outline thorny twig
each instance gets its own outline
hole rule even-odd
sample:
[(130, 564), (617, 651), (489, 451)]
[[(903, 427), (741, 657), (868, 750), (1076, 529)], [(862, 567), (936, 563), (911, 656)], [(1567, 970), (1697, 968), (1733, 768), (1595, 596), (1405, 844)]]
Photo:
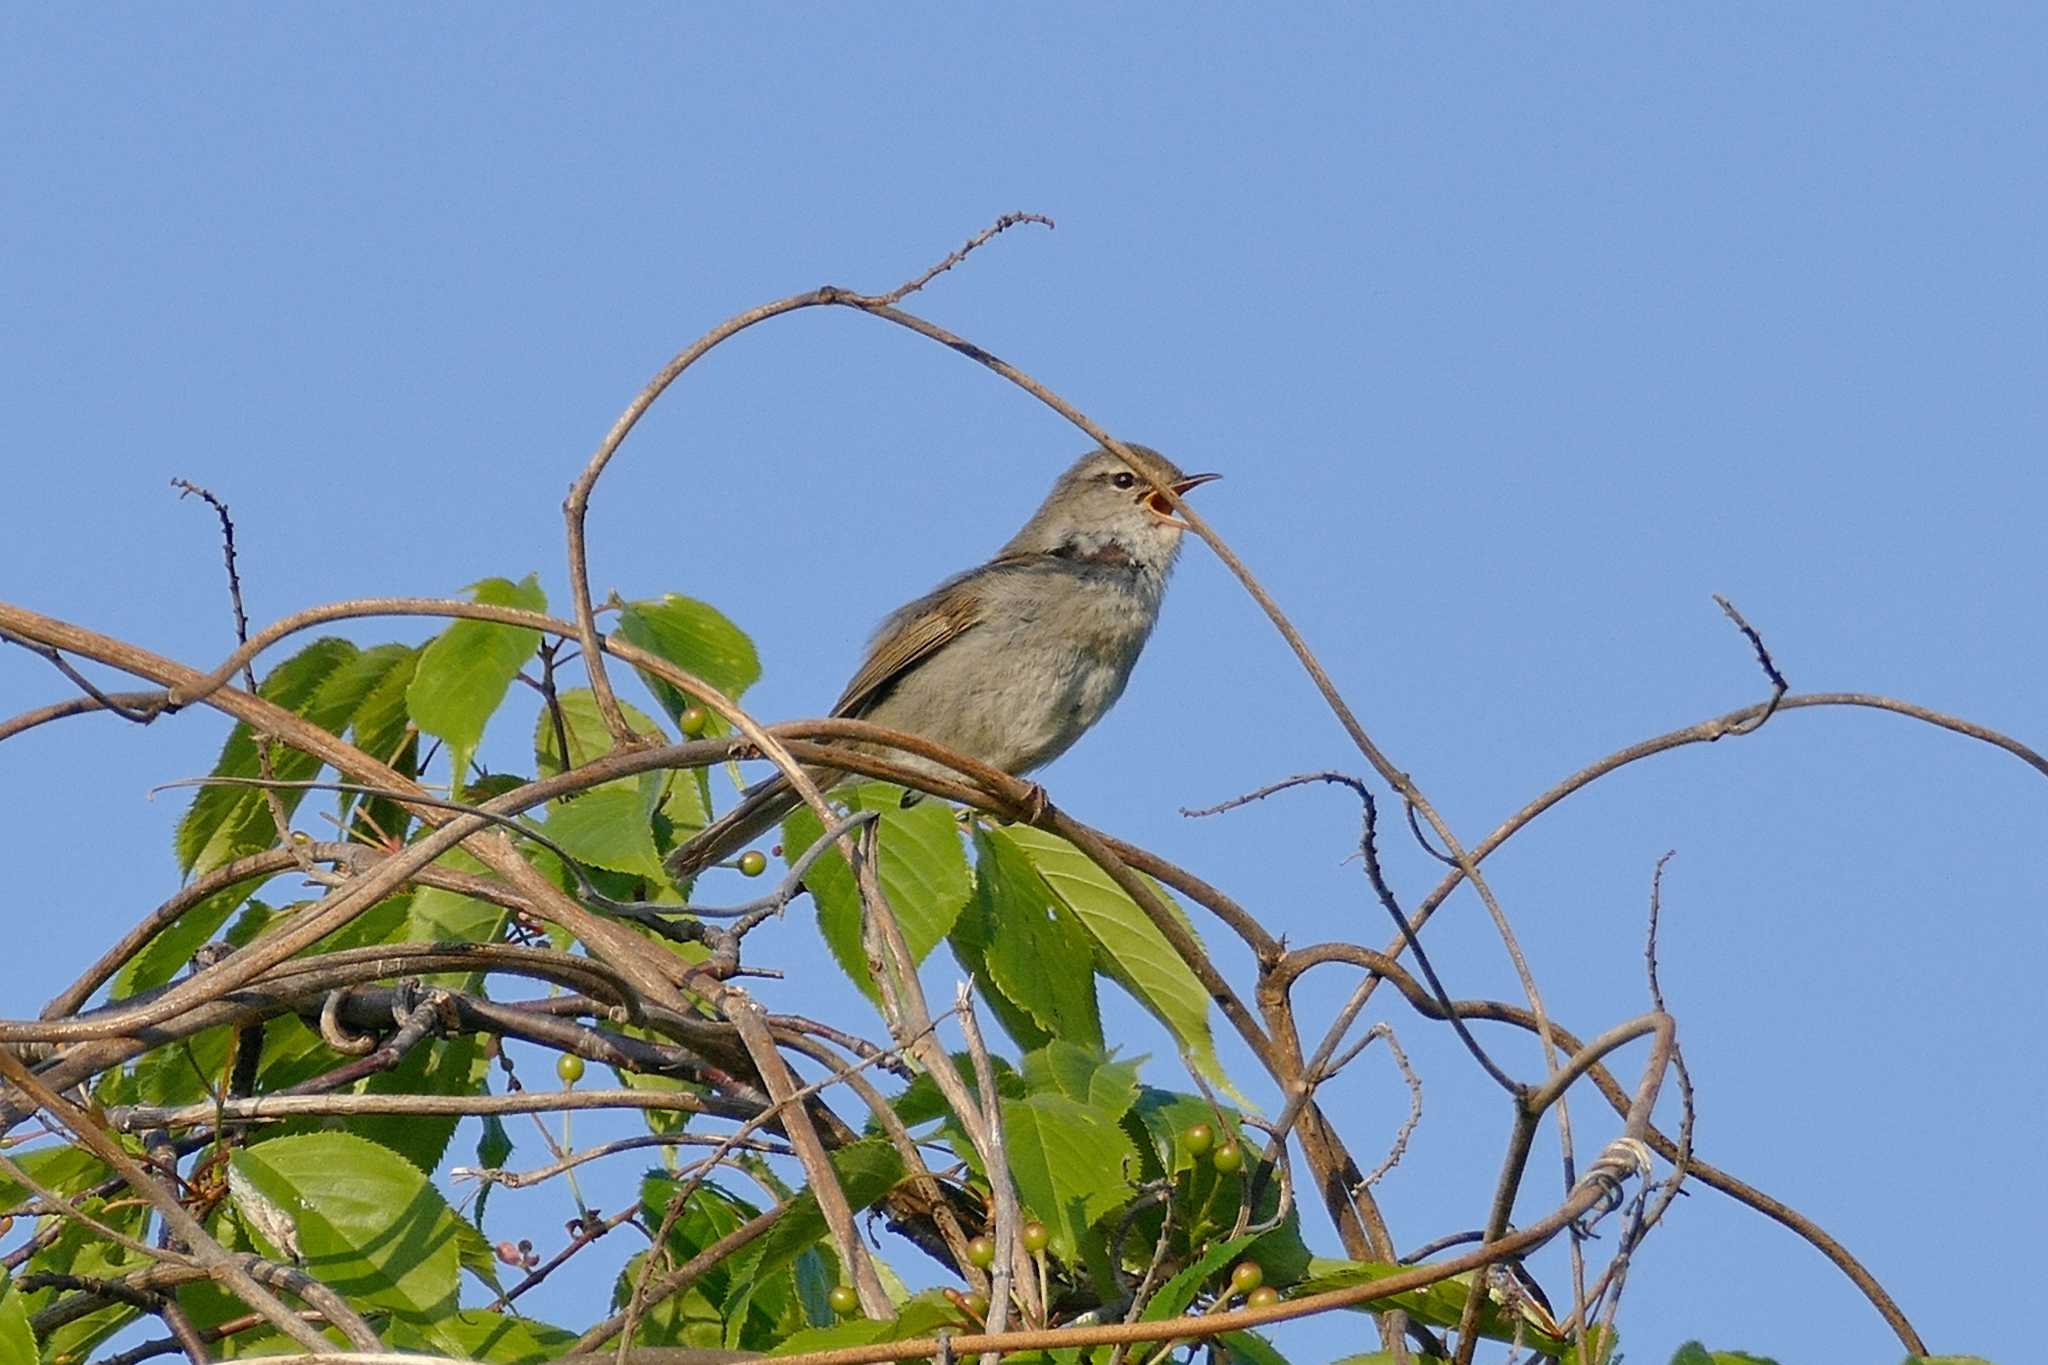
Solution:
[(1759, 664), (1771, 685), (1772, 693), (1759, 715), (1751, 722), (1727, 733), (1741, 735), (1752, 734), (1771, 718), (1788, 692), (1790, 684), (1776, 665), (1770, 652), (1759, 633), (1745, 618), (1729, 599), (1717, 593), (1712, 598), (1751, 644)]

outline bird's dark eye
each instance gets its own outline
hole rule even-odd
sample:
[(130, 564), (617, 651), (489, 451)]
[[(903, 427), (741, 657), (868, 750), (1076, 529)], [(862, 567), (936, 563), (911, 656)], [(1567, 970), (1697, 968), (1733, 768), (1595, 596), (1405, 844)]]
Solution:
[(1119, 489), (1129, 489), (1135, 486), (1136, 478), (1132, 473), (1127, 471), (1115, 474), (1112, 479), (1113, 486)]

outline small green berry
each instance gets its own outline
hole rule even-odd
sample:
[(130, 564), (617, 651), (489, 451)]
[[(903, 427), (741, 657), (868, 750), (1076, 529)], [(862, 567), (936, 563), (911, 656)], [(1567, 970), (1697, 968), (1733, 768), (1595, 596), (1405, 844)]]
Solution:
[(563, 1053), (558, 1058), (556, 1064), (557, 1075), (564, 1084), (573, 1086), (585, 1075), (586, 1064), (583, 1058), (573, 1053)]
[(1217, 1171), (1227, 1174), (1234, 1173), (1242, 1168), (1244, 1161), (1243, 1149), (1235, 1143), (1226, 1143), (1217, 1147), (1212, 1154), (1211, 1161)]
[(1198, 1122), (1190, 1125), (1181, 1132), (1182, 1145), (1189, 1154), (1198, 1158), (1208, 1153), (1214, 1145), (1214, 1128), (1206, 1122)]
[(1249, 1293), (1246, 1298), (1246, 1307), (1261, 1308), (1270, 1306), (1280, 1301), (1279, 1292), (1271, 1286), (1262, 1285)]
[(959, 1306), (970, 1316), (977, 1321), (985, 1321), (990, 1305), (990, 1301), (987, 1295), (979, 1292), (964, 1294)]
[(739, 872), (748, 877), (758, 877), (766, 870), (767, 860), (764, 854), (757, 850), (750, 850), (741, 855), (738, 861)]
[(986, 1269), (992, 1266), (996, 1257), (996, 1248), (993, 1239), (985, 1235), (972, 1238), (967, 1245), (967, 1255), (969, 1262), (978, 1268)]
[(1247, 1295), (1259, 1288), (1263, 1282), (1263, 1270), (1256, 1262), (1242, 1261), (1232, 1268), (1230, 1279), (1231, 1288), (1234, 1292)]
[(860, 1305), (858, 1294), (850, 1285), (840, 1284), (832, 1287), (828, 1293), (828, 1304), (835, 1313), (843, 1317), (851, 1317), (859, 1311)]
[(679, 717), (678, 724), (684, 735), (691, 738), (701, 737), (709, 726), (711, 717), (707, 709), (700, 705), (692, 705), (685, 708)]
[(1050, 1241), (1050, 1230), (1041, 1221), (1033, 1220), (1024, 1224), (1020, 1231), (1021, 1240), (1026, 1250), (1034, 1254), (1045, 1250)]

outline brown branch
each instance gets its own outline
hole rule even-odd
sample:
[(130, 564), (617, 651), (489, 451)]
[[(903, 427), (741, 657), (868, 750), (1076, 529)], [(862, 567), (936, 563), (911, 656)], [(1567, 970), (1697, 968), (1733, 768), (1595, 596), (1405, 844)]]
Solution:
[[(717, 345), (760, 322), (803, 308), (844, 302), (853, 297), (829, 286), (765, 304), (726, 320), (673, 357), (626, 406), (572, 485), (564, 503), (569, 575), (577, 637), (585, 655), (585, 665), (599, 712), (617, 742), (623, 746), (636, 741), (620, 709), (603, 667), (588, 577), (586, 527), (589, 501), (600, 475), (640, 419), (678, 377)], [(1037, 215), (1012, 214), (1002, 220), (924, 274), (881, 298), (891, 302), (917, 290), (990, 238), (1020, 221), (1051, 222)], [(813, 783), (791, 765), (783, 767), (794, 788), (823, 823), (827, 820)]]
[(851, 1209), (809, 1111), (798, 1098), (799, 1085), (779, 1051), (759, 1006), (736, 990), (724, 999), (724, 1013), (737, 1029), (772, 1099), (782, 1110), (782, 1127), (792, 1142), (840, 1258), (870, 1315), (883, 1316), (890, 1311), (890, 1300), (858, 1234)]
[(0, 723), (0, 742), (47, 723), (77, 715), (109, 711), (125, 719), (146, 724), (167, 706), (167, 694), (160, 690), (111, 693), (101, 693), (95, 688), (96, 695), (74, 697), (20, 713)]

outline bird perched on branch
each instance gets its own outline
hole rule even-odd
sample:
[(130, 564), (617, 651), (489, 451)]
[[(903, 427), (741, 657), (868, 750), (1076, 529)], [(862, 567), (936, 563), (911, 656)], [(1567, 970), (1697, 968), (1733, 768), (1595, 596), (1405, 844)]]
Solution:
[[(957, 575), (883, 619), (862, 665), (831, 712), (919, 735), (1019, 776), (1057, 759), (1116, 702), (1155, 623), (1185, 527), (1157, 486), (1183, 494), (1218, 475), (1187, 475), (1154, 449), (1126, 443), (1136, 466), (1104, 447), (1088, 452), (1065, 471), (1025, 526), (986, 563)], [(691, 876), (773, 828), (799, 801), (780, 774), (749, 789), (735, 807), (672, 853), (668, 866), (679, 876)], [(854, 745), (934, 776), (953, 775), (943, 765), (869, 745)], [(822, 788), (844, 777), (838, 769), (806, 769)]]

